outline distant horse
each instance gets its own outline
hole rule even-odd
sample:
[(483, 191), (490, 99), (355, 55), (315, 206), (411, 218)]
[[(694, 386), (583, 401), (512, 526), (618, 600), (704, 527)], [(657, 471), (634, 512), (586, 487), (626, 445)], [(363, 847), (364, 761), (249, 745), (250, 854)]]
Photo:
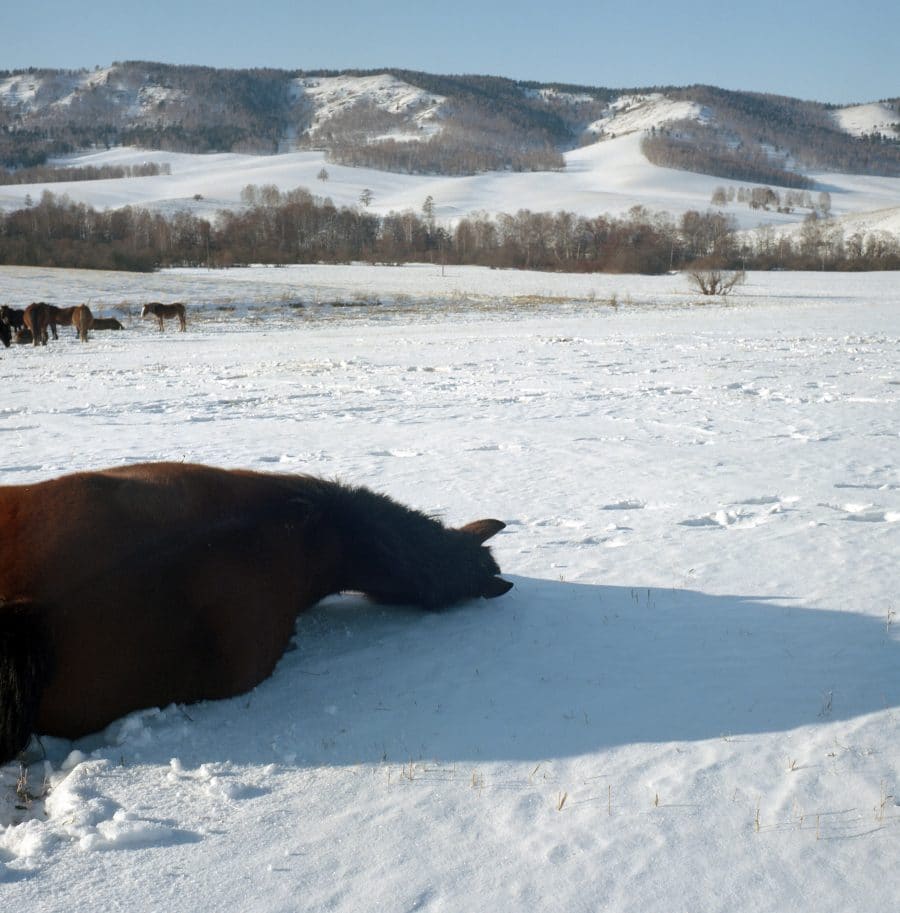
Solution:
[(437, 609), (471, 598), (500, 596), (510, 589), (484, 542), (505, 526), (500, 520), (480, 520), (455, 530), (371, 490), (305, 476), (279, 475), (175, 463), (153, 463), (68, 475), (42, 483), (0, 487), (0, 764), (24, 749), (33, 731), (74, 739), (99, 730), (121, 716), (141, 708), (229, 697), (249, 690), (270, 675), (293, 635), (296, 615), (330, 593), (358, 590), (381, 602)]
[(72, 309), (71, 322), (73, 327), (75, 327), (79, 338), (82, 342), (87, 342), (89, 338), (89, 330), (94, 326), (94, 319), (92, 313), (87, 305), (81, 304)]
[(0, 322), (5, 322), (10, 326), (12, 330), (17, 331), (24, 328), (24, 310), (10, 307), (3, 304), (0, 308)]
[(158, 321), (160, 333), (164, 328), (164, 319), (169, 318), (177, 317), (180, 324), (180, 329), (183, 333), (186, 328), (185, 306), (181, 303), (165, 304), (153, 302), (145, 304), (142, 309), (141, 314), (142, 319), (149, 314), (155, 315)]
[(71, 306), (62, 308), (53, 305), (49, 305), (50, 311), (50, 329), (54, 339), (58, 339), (57, 326), (73, 326), (76, 306)]
[(123, 326), (119, 320), (115, 318), (107, 318), (93, 317), (93, 330), (122, 330)]
[(59, 309), (44, 302), (37, 302), (29, 304), (25, 309), (23, 317), (25, 328), (31, 332), (34, 346), (46, 345), (48, 340), (48, 328), (52, 328), (53, 336), (57, 338), (55, 326), (55, 313)]

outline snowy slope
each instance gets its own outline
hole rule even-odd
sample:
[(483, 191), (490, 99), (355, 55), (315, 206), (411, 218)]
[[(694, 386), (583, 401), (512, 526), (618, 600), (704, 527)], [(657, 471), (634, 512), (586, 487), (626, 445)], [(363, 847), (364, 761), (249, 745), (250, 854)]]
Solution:
[[(537, 212), (565, 210), (588, 216), (624, 214), (636, 204), (677, 217), (689, 209), (707, 211), (715, 187), (742, 186), (739, 182), (652, 166), (641, 154), (639, 131), (576, 149), (566, 154), (566, 169), (561, 172), (517, 173), (497, 172), (468, 176), (405, 175), (330, 164), (319, 151), (257, 156), (228, 153), (196, 155), (122, 148), (70, 157), (64, 163), (74, 165), (168, 163), (172, 175), (85, 182), (0, 186), (0, 207), (8, 210), (24, 206), (28, 197), (37, 201), (45, 190), (104, 209), (132, 205), (168, 211), (189, 210), (212, 218), (219, 209), (239, 207), (241, 190), (247, 185), (273, 184), (285, 191), (302, 185), (316, 195), (329, 197), (338, 205), (355, 206), (364, 187), (374, 192), (371, 210), (382, 214), (409, 209), (419, 212), (426, 197), (433, 197), (437, 218), (450, 226), (461, 217), (479, 211), (512, 213), (524, 208)], [(839, 216), (900, 208), (900, 179), (825, 173), (812, 176), (831, 192), (834, 215)], [(746, 229), (763, 223), (798, 228), (805, 214), (802, 209), (790, 214), (754, 210), (735, 202), (726, 209)], [(328, 172), (327, 182), (316, 179), (323, 166)]]
[[(0, 903), (10, 910), (318, 911), (435, 910), (816, 911), (892, 910), (899, 894), (900, 754), (896, 554), (900, 543), (900, 286), (895, 275), (753, 274), (730, 302), (698, 304), (682, 277), (571, 276), (423, 267), (319, 267), (136, 275), (0, 268), (6, 300), (85, 301), (99, 313), (119, 313), (127, 329), (79, 345), (66, 329), (48, 348), (0, 350), (0, 484), (28, 483), (66, 470), (164, 458), (329, 475), (376, 487), (454, 524), (490, 514), (509, 521), (493, 550), (516, 587), (501, 599), (434, 615), (367, 604), (353, 596), (332, 599), (298, 620), (296, 648), (254, 692), (232, 700), (138, 713), (77, 744), (51, 739), (28, 773), (31, 789), (52, 788), (26, 810), (14, 807), (15, 764), (0, 771)], [(188, 333), (159, 332), (138, 320), (138, 305), (150, 297), (190, 301)]]
[(305, 96), (314, 106), (314, 120), (311, 132), (313, 136), (326, 130), (333, 118), (356, 105), (366, 104), (394, 114), (407, 116), (416, 129), (411, 132), (397, 135), (397, 139), (418, 139), (439, 131), (436, 121), (445, 98), (411, 85), (386, 73), (371, 76), (301, 77), (293, 81), (295, 97)]
[(599, 135), (614, 137), (661, 127), (673, 121), (688, 120), (708, 121), (711, 117), (709, 110), (694, 102), (669, 99), (659, 93), (652, 93), (645, 95), (624, 95), (617, 98), (610, 106), (605, 116), (590, 124), (587, 129)]
[(833, 112), (833, 117), (843, 130), (857, 136), (866, 136), (875, 133), (881, 133), (887, 136), (894, 136), (897, 132), (897, 125), (900, 121), (900, 112), (883, 103), (870, 103), (840, 108)]
[(90, 101), (95, 91), (102, 102), (119, 109), (132, 118), (139, 119), (152, 114), (155, 122), (163, 123), (167, 120), (160, 104), (185, 97), (183, 91), (150, 82), (138, 83), (116, 65), (81, 71), (64, 71), (47, 74), (34, 73), (13, 75), (0, 79), (0, 104), (20, 112), (35, 112), (46, 108), (61, 109), (70, 106), (76, 101)]

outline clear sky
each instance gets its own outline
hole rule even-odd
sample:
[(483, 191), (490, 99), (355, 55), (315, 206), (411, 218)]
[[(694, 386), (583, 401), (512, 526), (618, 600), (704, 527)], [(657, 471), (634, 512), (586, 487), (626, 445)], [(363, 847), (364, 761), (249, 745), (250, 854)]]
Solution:
[(442, 2), (387, 0), (157, 0), (86, 0), (82, 3), (57, 0), (7, 1), (0, 17), (0, 70), (29, 67), (82, 68), (135, 59), (234, 68), (267, 66), (284, 69), (397, 67), (444, 74), (473, 73), (616, 88), (705, 83), (727, 88), (768, 92), (844, 104), (900, 96), (900, 0), (751, 0), (736, 5), (725, 0), (602, 0), (561, 2), (526, 0), (446, 0)]

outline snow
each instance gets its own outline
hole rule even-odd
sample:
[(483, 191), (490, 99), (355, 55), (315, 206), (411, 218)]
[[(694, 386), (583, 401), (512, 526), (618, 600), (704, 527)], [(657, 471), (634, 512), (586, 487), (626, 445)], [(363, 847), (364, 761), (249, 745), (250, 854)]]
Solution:
[[(334, 476), (377, 488), (455, 524), (488, 515), (508, 521), (493, 550), (514, 588), (507, 596), (435, 614), (368, 604), (354, 595), (330, 599), (298, 620), (295, 648), (252, 693), (225, 701), (137, 712), (78, 744), (49, 738), (29, 768), (30, 807), (16, 808), (16, 764), (0, 769), (0, 894), (4, 907), (34, 911), (136, 909), (241, 910), (564, 910), (669, 911), (894, 909), (900, 886), (896, 867), (900, 754), (896, 556), (900, 539), (900, 283), (896, 274), (755, 274), (726, 302), (698, 299), (683, 277), (569, 276), (419, 265), (400, 268), (358, 266), (166, 272), (148, 275), (0, 268), (4, 301), (90, 301), (95, 313), (117, 313), (127, 327), (80, 344), (65, 328), (58, 343), (0, 351), (0, 484), (28, 483), (72, 469), (165, 458)], [(159, 332), (137, 314), (147, 297), (189, 301), (188, 333)]]
[(896, 126), (900, 121), (900, 112), (885, 103), (869, 103), (841, 108), (833, 112), (833, 117), (840, 127), (847, 132), (857, 136), (866, 136), (875, 133), (881, 133), (890, 136), (897, 132)]
[(301, 77), (292, 81), (296, 98), (305, 95), (313, 101), (315, 108), (315, 122), (312, 131), (313, 135), (328, 128), (328, 122), (335, 116), (360, 103), (367, 103), (388, 112), (412, 116), (412, 122), (428, 136), (439, 129), (435, 121), (446, 98), (411, 85), (386, 73), (362, 77), (343, 76), (329, 77)]
[(537, 89), (527, 88), (522, 91), (525, 97), (550, 101), (563, 102), (571, 105), (594, 102), (596, 97), (588, 93), (567, 92), (554, 87), (548, 86)]
[(598, 134), (614, 137), (661, 127), (674, 121), (687, 120), (708, 121), (711, 117), (711, 111), (695, 102), (674, 100), (667, 98), (660, 93), (650, 93), (646, 95), (621, 95), (610, 106), (605, 116), (590, 124), (587, 129)]

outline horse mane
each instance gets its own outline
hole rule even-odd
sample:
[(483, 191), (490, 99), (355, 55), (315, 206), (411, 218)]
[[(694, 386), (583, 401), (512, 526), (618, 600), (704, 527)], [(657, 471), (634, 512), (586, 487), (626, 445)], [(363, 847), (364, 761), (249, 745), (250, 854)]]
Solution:
[(401, 504), (388, 496), (363, 487), (306, 476), (298, 478), (301, 499), (308, 500), (316, 513), (320, 512), (336, 526), (347, 553), (344, 564), (351, 576), (346, 589), (360, 591), (379, 602), (418, 605), (432, 609), (445, 607), (464, 599), (491, 594), (485, 591), (486, 582), (499, 572), (498, 564), (476, 534), (446, 527), (436, 518)]
[(34, 727), (41, 693), (52, 672), (52, 659), (47, 635), (31, 604), (4, 604), (0, 602), (0, 699), (0, 764), (12, 758), (26, 747)]

